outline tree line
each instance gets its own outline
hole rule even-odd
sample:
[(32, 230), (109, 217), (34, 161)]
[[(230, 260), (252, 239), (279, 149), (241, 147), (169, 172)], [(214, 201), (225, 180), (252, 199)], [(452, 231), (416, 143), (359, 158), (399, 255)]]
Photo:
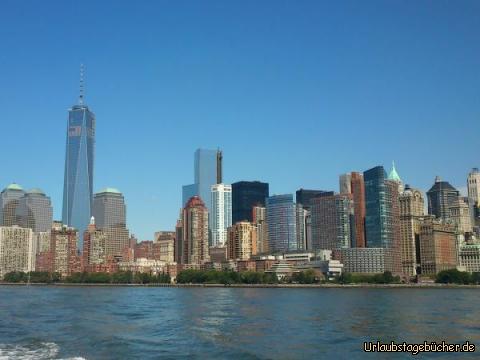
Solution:
[(4, 279), (5, 282), (14, 283), (46, 283), (46, 284), (63, 282), (67, 283), (90, 284), (159, 284), (170, 283), (172, 278), (167, 274), (158, 274), (156, 275), (148, 273), (134, 273), (130, 271), (120, 271), (112, 274), (103, 272), (89, 273), (85, 272), (75, 273), (63, 279), (59, 273), (41, 272), (31, 272), (27, 273), (23, 272), (12, 272), (5, 274)]
[(466, 285), (471, 284), (473, 285), (480, 284), (480, 273), (478, 272), (471, 273), (467, 272), (463, 272), (456, 269), (445, 270), (441, 271), (436, 275), (435, 280), (436, 283), (451, 284), (461, 284)]

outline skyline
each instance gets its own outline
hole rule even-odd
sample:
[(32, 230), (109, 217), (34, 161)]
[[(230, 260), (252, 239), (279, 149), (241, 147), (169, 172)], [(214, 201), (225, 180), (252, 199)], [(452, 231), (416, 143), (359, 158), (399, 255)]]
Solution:
[[(108, 186), (117, 188), (125, 195), (128, 228), (141, 240), (152, 239), (155, 230), (173, 230), (181, 205), (182, 185), (191, 183), (193, 171), (193, 153), (197, 148), (222, 149), (224, 158), (224, 182), (228, 184), (243, 180), (257, 180), (270, 183), (270, 194), (292, 194), (300, 188), (338, 191), (338, 175), (352, 171), (364, 171), (380, 164), (389, 169), (393, 159), (404, 182), (425, 192), (432, 186), (437, 174), (463, 192), (469, 170), (480, 165), (475, 146), (480, 128), (478, 95), (480, 46), (474, 42), (479, 33), (474, 10), (444, 3), (427, 5), (377, 5), (387, 18), (366, 16), (365, 11), (374, 9), (374, 1), (360, 8), (354, 5), (302, 4), (299, 8), (282, 4), (276, 7), (278, 18), (264, 18), (268, 4), (246, 4), (259, 12), (250, 14), (237, 4), (223, 5), (213, 2), (202, 5), (139, 5), (133, 15), (145, 17), (145, 24), (110, 32), (105, 28), (124, 19), (129, 11), (124, 3), (117, 5), (119, 11), (110, 19), (102, 19), (108, 6), (98, 3), (96, 14), (90, 1), (73, 18), (92, 13), (91, 27), (80, 31), (48, 23), (60, 16), (47, 13), (52, 5), (61, 15), (69, 6), (60, 4), (28, 5), (11, 2), (0, 16), (0, 33), (4, 39), (0, 46), (0, 101), (3, 132), (19, 136), (4, 137), (0, 143), (1, 152), (6, 155), (0, 178), (0, 188), (14, 181), (26, 189), (40, 187), (52, 198), (55, 219), (61, 219), (62, 187), (67, 111), (78, 99), (78, 65), (83, 62), (86, 66), (85, 102), (97, 116), (94, 193)], [(337, 25), (341, 10), (353, 10), (363, 10), (357, 18), (350, 13), (351, 27)], [(229, 28), (222, 25), (224, 37), (213, 32), (220, 22), (227, 21), (237, 19)], [(177, 37), (169, 37), (162, 32), (166, 27), (155, 15), (168, 22)], [(35, 26), (39, 26), (40, 46), (30, 37)], [(394, 24), (381, 35), (374, 32), (390, 20)], [(60, 53), (73, 38), (75, 51)], [(213, 23), (195, 17), (195, 11), (208, 15)], [(362, 30), (368, 36), (350, 40), (356, 30)], [(329, 40), (323, 32), (328, 26), (337, 41)], [(175, 39), (191, 42), (184, 48), (175, 44)], [(32, 58), (23, 57), (24, 48), (31, 48)], [(397, 40), (396, 47), (388, 45), (389, 36)], [(408, 58), (408, 50), (415, 50), (417, 58)], [(314, 35), (322, 35), (318, 45), (313, 44)], [(24, 17), (4, 15), (23, 11)], [(423, 32), (418, 28), (421, 24), (432, 27)], [(138, 51), (129, 55), (122, 46)], [(431, 19), (426, 10), (431, 10), (438, 16)], [(331, 10), (330, 19), (321, 11), (326, 9)], [(57, 26), (64, 29), (65, 34), (56, 34)], [(246, 133), (240, 136), (234, 131), (239, 128)], [(455, 26), (445, 29), (445, 22)], [(361, 21), (373, 20), (369, 26)], [(414, 8), (420, 13), (407, 13)], [(376, 140), (378, 146), (368, 146)]]

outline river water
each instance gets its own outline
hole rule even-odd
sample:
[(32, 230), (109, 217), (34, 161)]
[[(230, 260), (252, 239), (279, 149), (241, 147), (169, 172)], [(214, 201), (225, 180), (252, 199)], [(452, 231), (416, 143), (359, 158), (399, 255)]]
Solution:
[[(480, 289), (378, 289), (368, 288), (346, 289), (206, 288), (80, 287), (0, 286), (0, 359), (249, 359), (320, 359), (385, 358), (387, 354), (363, 353), (363, 341), (422, 343), (428, 341), (462, 343), (468, 340), (478, 347), (476, 354), (470, 354), (471, 359), (480, 352)], [(456, 354), (430, 354), (418, 356), (449, 358)], [(394, 358), (412, 358), (408, 353), (397, 353)]]

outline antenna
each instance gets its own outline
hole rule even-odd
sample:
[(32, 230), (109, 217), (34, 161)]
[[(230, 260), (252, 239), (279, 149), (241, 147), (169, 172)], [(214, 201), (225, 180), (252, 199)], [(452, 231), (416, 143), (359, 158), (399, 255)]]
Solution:
[(82, 105), (84, 104), (84, 66), (82, 63), (80, 66), (80, 77), (79, 96), (79, 104)]

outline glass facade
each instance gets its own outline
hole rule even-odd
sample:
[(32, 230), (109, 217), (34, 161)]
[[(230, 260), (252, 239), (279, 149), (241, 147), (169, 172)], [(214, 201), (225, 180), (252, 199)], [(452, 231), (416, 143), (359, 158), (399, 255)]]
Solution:
[(211, 217), (211, 226), (212, 240), (210, 245), (216, 247), (221, 246), (225, 246), (227, 241), (227, 230), (232, 224), (232, 201), (231, 196), (232, 192), (231, 185), (219, 184), (211, 186), (211, 191), (212, 209), (210, 219)]
[(265, 205), (265, 200), (269, 195), (269, 184), (257, 181), (242, 181), (232, 184), (232, 222), (234, 224), (240, 221), (246, 221), (253, 222), (253, 212), (252, 214), (253, 207), (257, 206), (264, 207)]
[(365, 220), (365, 226), (367, 247), (387, 247), (389, 241), (387, 225), (387, 210), (386, 187), (385, 182), (387, 175), (383, 167), (384, 166), (378, 166), (364, 172), (365, 198), (366, 215)]
[(291, 251), (295, 251), (299, 248), (297, 247), (296, 226), (296, 208), (292, 194), (288, 194), (284, 195), (277, 195), (266, 198), (266, 208), (269, 239), (269, 248), (271, 253), (278, 253)]
[[(78, 229), (80, 234), (86, 230), (90, 221), (93, 196), (93, 179), (94, 157), (95, 133), (95, 116), (86, 105), (77, 105), (70, 108), (67, 131), (65, 169), (62, 220), (64, 224)], [(81, 236), (78, 243), (79, 249), (83, 249), (83, 240)]]

